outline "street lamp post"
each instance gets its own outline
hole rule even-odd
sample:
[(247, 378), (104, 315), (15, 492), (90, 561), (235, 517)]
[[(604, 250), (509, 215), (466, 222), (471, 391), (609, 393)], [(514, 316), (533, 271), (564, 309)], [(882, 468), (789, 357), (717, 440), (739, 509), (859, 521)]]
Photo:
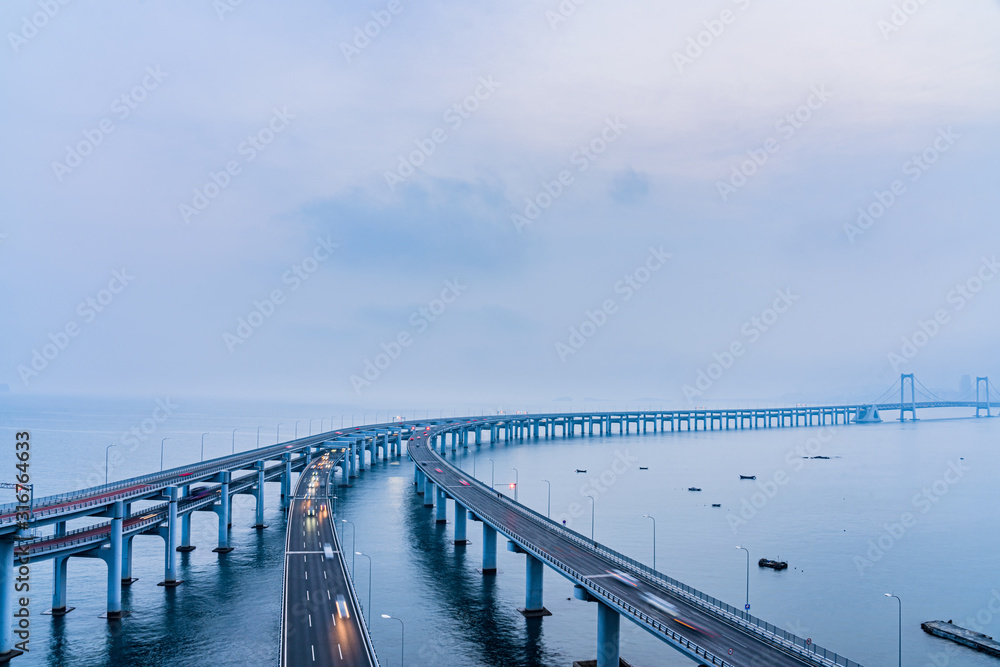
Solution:
[(515, 492), (514, 497), (516, 503), (518, 499), (518, 472), (517, 468), (512, 468), (513, 471), (514, 469), (515, 475), (515, 483), (514, 490)]
[(596, 498), (590, 494), (586, 494), (588, 498), (590, 498), (592, 502), (592, 523), (591, 540), (594, 541), (594, 529), (596, 510)]
[(737, 549), (746, 551), (746, 598), (745, 609), (748, 613), (750, 608), (749, 597), (749, 574), (750, 554), (748, 549), (744, 547), (740, 546), (736, 546)]
[(547, 483), (548, 492), (547, 497), (547, 515), (546, 513), (547, 518), (550, 518), (551, 502), (551, 482), (546, 479), (542, 479), (543, 482)]
[(257, 430), (257, 435), (256, 448), (259, 448), (260, 444), (260, 429), (263, 427), (258, 425)]
[(106, 474), (105, 485), (109, 484), (108, 483), (109, 463), (109, 456), (110, 448), (118, 445), (114, 443), (106, 446), (106, 465), (105, 470)]
[(201, 437), (201, 460), (204, 461), (204, 437), (210, 433), (203, 433)]
[(280, 427), (283, 423), (278, 423), (276, 427), (276, 440), (275, 444), (278, 444), (280, 441)]
[(491, 463), (491, 489), (495, 488), (495, 464), (494, 459), (490, 458), (488, 459)]
[(166, 439), (171, 439), (168, 437), (166, 437), (161, 440), (161, 459), (160, 463), (161, 463), (160, 469), (161, 473), (163, 469), (163, 459), (164, 447), (164, 443)]
[(372, 580), (372, 561), (370, 556), (361, 552), (356, 551), (355, 554), (362, 556), (368, 559), (369, 563), (369, 570), (368, 591), (369, 595), (368, 616), (369, 623), (371, 616), (371, 608)]
[(897, 595), (890, 593), (886, 593), (885, 596), (897, 599), (898, 613), (898, 663), (899, 667), (901, 667), (901, 599)]
[(383, 614), (380, 616), (384, 619), (391, 619), (399, 621), (401, 624), (401, 666), (405, 664), (405, 655), (404, 651), (405, 643), (405, 627), (402, 620), (396, 617), (387, 614)]
[[(349, 521), (345, 519), (340, 520), (352, 526), (352, 546), (356, 546), (356, 527), (354, 523)], [(351, 567), (352, 575), (353, 579), (355, 560), (352, 552), (352, 569)]]
[(298, 425), (301, 420), (296, 420), (295, 423), (294, 435), (294, 439), (298, 439), (297, 432)]
[(656, 524), (655, 519), (652, 515), (648, 514), (644, 514), (643, 516), (652, 520), (653, 524), (653, 569), (656, 570)]
[(237, 432), (238, 428), (234, 428), (232, 431), (232, 453), (234, 456), (235, 452), (235, 433)]

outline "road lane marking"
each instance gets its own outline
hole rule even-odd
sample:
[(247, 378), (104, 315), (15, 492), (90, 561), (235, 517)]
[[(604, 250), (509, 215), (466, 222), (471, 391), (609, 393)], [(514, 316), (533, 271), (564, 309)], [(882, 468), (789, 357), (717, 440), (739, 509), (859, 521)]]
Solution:
[(306, 592), (307, 602), (309, 599), (309, 592), (307, 589)]
[(315, 655), (315, 649), (314, 645), (311, 645), (312, 659), (315, 663), (316, 658)]
[(332, 599), (330, 595), (330, 591), (328, 589), (327, 591), (328, 599)]
[(308, 581), (308, 572), (306, 571), (304, 571), (306, 581), (307, 579)]
[(342, 649), (341, 651), (341, 646), (338, 642), (338, 651), (340, 655), (340, 659), (343, 660)]
[(310, 629), (312, 627), (311, 614), (308, 615), (308, 621)]

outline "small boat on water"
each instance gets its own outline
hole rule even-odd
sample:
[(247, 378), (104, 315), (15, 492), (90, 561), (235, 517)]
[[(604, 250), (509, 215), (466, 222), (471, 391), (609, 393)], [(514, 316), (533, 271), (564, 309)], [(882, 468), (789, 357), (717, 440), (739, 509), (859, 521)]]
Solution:
[(641, 466), (640, 465), (639, 470), (648, 470), (648, 466), (645, 467)]
[(700, 492), (702, 489), (697, 487), (693, 487), (693, 486), (688, 488), (688, 491)]
[(756, 480), (756, 476), (754, 475), (746, 476), (748, 475), (742, 475), (742, 474), (739, 476), (741, 480)]
[(588, 471), (585, 469), (576, 469), (576, 473), (585, 473)]
[(721, 507), (721, 503), (714, 503), (713, 502), (712, 507), (716, 508)]
[(777, 561), (764, 558), (761, 558), (758, 563), (759, 567), (765, 567), (770, 568), (776, 570), (782, 570), (787, 569), (788, 565), (787, 562), (781, 561)]

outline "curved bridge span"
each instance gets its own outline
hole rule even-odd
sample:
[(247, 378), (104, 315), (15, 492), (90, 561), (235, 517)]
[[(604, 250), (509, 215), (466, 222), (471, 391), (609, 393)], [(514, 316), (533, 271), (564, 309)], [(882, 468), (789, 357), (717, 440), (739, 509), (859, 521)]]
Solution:
[(447, 462), (441, 455), (446, 450), (445, 434), (453, 434), (452, 443), (461, 442), (463, 432), (485, 425), (505, 424), (490, 418), (428, 427), (415, 433), (406, 446), (416, 468), (417, 493), (424, 495), (424, 505), (436, 505), (437, 521), (445, 520), (448, 497), (454, 501), (455, 542), (465, 543), (467, 519), (483, 523), (483, 558), (481, 571), (484, 575), (495, 574), (497, 533), (509, 539), (509, 550), (526, 555), (526, 601), (522, 613), (529, 617), (549, 615), (543, 604), (543, 564), (574, 583), (577, 598), (598, 602), (597, 667), (618, 667), (620, 658), (619, 643), (620, 617), (625, 617), (700, 664), (740, 667), (763, 665), (782, 667), (807, 665), (861, 667), (856, 663), (819, 647), (685, 585), (545, 517), (499, 493)]
[[(874, 409), (916, 416), (916, 410), (967, 407), (991, 417), (991, 389), (986, 378), (977, 378), (976, 401), (916, 401), (912, 391), (908, 402), (873, 403), (775, 408), (493, 415), (489, 417), (415, 420), (341, 429), (100, 486), (29, 500), (26, 488), (17, 490), (21, 502), (0, 505), (0, 664), (19, 654), (13, 627), (15, 567), (22, 559), (54, 561), (53, 616), (68, 613), (66, 561), (72, 557), (102, 558), (108, 566), (107, 618), (112, 622), (128, 613), (121, 607), (121, 587), (131, 585), (132, 540), (138, 536), (152, 536), (164, 540), (164, 587), (177, 586), (175, 552), (190, 551), (190, 517), (196, 510), (216, 513), (219, 525), (217, 553), (228, 554), (233, 496), (242, 492), (256, 498), (256, 529), (264, 529), (264, 483), (280, 481), (282, 508), (291, 505), (293, 474), (311, 465), (316, 455), (332, 450), (345, 450), (339, 465), (345, 478), (356, 477), (370, 462), (401, 456), (405, 440), (416, 466), (415, 480), (427, 506), (437, 505), (437, 520), (445, 521), (446, 498), (454, 499), (456, 540), (464, 540), (467, 516), (484, 523), (484, 571), (495, 570), (496, 533), (508, 537), (510, 549), (527, 554), (526, 615), (543, 615), (541, 574), (546, 564), (576, 584), (579, 598), (599, 601), (598, 630), (610, 650), (622, 615), (699, 662), (720, 665), (843, 665), (853, 667), (857, 664), (796, 637), (579, 535), (496, 493), (447, 463), (432, 449), (435, 444), (443, 454), (449, 438), (451, 447), (528, 438), (622, 433), (673, 430), (773, 428), (850, 423)], [(88, 520), (88, 525), (69, 530), (68, 521)], [(598, 651), (600, 665), (618, 664), (602, 657), (610, 651)], [(987, 390), (980, 401), (978, 380), (984, 380)], [(728, 650), (735, 643), (744, 648), (730, 656)]]

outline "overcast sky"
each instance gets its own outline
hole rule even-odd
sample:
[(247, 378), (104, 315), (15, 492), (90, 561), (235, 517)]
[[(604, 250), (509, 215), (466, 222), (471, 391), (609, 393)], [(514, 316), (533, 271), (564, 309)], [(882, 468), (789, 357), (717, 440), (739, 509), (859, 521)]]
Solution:
[(561, 398), (686, 406), (725, 401), (871, 400), (907, 371), (934, 387), (957, 390), (961, 374), (1000, 376), (997, 351), (1000, 233), (1000, 4), (994, 1), (805, 3), (782, 0), (523, 2), (233, 2), (51, 3), (8, 1), (2, 3), (0, 213), (0, 382), (21, 393), (193, 395), (305, 400), (363, 405), (550, 404)]

